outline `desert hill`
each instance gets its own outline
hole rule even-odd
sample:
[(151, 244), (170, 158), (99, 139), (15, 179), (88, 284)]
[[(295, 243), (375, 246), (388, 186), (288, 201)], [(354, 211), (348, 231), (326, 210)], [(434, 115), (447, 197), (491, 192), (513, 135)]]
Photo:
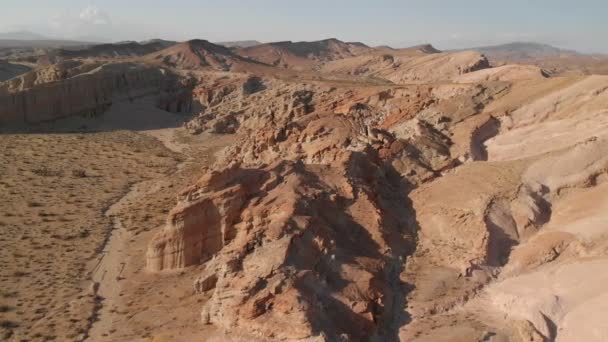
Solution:
[(142, 57), (142, 60), (161, 64), (170, 67), (184, 69), (208, 68), (221, 71), (239, 70), (265, 68), (264, 64), (253, 60), (242, 57), (235, 53), (227, 47), (211, 43), (205, 40), (191, 40), (186, 42), (182, 42), (157, 52), (152, 53)]
[(84, 49), (61, 49), (51, 52), (51, 55), (65, 59), (80, 58), (109, 58), (124, 57), (143, 56), (166, 48), (174, 44), (174, 42), (159, 40), (153, 40), (145, 42), (128, 42), (94, 45)]
[(327, 63), (322, 68), (323, 72), (372, 77), (384, 79), (398, 84), (409, 83), (419, 83), (443, 81), (447, 81), (457, 76), (489, 67), (487, 59), (481, 54), (469, 51), (453, 53), (438, 53), (433, 47), (422, 46), (389, 51), (378, 51), (354, 57), (337, 60)]
[(393, 50), (400, 54), (405, 54), (409, 52), (414, 53), (418, 53), (416, 52), (427, 54), (438, 53), (442, 52), (434, 47), (432, 44), (420, 44), (422, 45), (417, 45), (409, 47), (396, 49), (391, 49)]
[(261, 62), (272, 65), (287, 68), (303, 68), (310, 67), (316, 63), (340, 59), (361, 54), (373, 50), (362, 43), (353, 43), (343, 42), (334, 38), (317, 41), (307, 42), (295, 42), (287, 41), (262, 44), (246, 48), (235, 50), (239, 55), (254, 59)]
[(469, 50), (479, 51), (490, 58), (501, 60), (521, 60), (519, 61), (538, 58), (553, 58), (565, 55), (578, 54), (575, 51), (562, 49), (546, 44), (530, 42), (513, 42), (511, 43), (499, 45), (469, 48)]
[(6, 49), (13, 48), (11, 49), (25, 48), (34, 49), (32, 48), (41, 49), (45, 49), (69, 47), (84, 47), (96, 44), (95, 42), (80, 40), (75, 40), (51, 38), (35, 33), (27, 31), (14, 31), (12, 32), (8, 32), (0, 33), (0, 49)]
[(456, 82), (460, 82), (471, 83), (489, 81), (518, 81), (522, 80), (544, 78), (549, 77), (549, 74), (544, 70), (538, 67), (530, 65), (505, 65), (503, 66), (484, 69), (461, 75), (452, 79)]
[(597, 55), (585, 54), (574, 51), (557, 48), (549, 45), (530, 42), (515, 42), (510, 44), (472, 48), (470, 50), (478, 51), (488, 57), (492, 64), (497, 65), (510, 64), (514, 63), (521, 64), (531, 64), (536, 65), (544, 69), (553, 74), (608, 74), (608, 57), (603, 55)]

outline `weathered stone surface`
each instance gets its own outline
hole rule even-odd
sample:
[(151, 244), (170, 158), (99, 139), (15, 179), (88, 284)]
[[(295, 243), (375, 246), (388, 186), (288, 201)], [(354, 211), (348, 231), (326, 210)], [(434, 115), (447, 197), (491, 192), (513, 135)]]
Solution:
[(41, 77), (37, 70), (30, 73), (35, 79), (30, 80), (30, 74), (23, 75), (18, 86), (13, 85), (14, 81), (8, 81), (8, 87), (0, 92), (0, 123), (38, 123), (75, 115), (92, 116), (100, 115), (115, 102), (128, 101), (143, 97), (156, 97), (160, 108), (175, 111), (189, 111), (191, 104), (190, 91), (187, 84), (180, 84), (179, 79), (175, 76), (170, 75), (168, 71), (153, 67), (129, 64), (110, 64), (99, 66), (83, 74), (71, 75), (67, 73), (63, 73), (61, 68), (48, 67), (50, 74)]

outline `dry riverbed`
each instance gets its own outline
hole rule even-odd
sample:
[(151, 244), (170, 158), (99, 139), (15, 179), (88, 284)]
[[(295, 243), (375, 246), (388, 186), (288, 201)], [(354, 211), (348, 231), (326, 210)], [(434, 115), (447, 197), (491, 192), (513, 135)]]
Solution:
[(107, 209), (127, 193), (133, 184), (162, 177), (173, 172), (181, 156), (169, 150), (158, 140), (148, 135), (126, 131), (113, 131), (104, 133), (12, 134), (0, 134), (0, 284), (0, 340), (27, 341), (49, 340), (66, 341), (82, 340), (86, 337), (100, 302), (92, 279), (90, 266), (99, 257), (104, 241), (108, 238), (112, 228), (112, 219), (106, 215)]

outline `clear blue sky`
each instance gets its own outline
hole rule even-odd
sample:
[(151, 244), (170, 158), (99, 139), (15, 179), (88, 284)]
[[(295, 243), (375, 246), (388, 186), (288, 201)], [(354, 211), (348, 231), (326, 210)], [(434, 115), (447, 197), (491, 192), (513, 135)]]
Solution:
[(0, 31), (28, 30), (51, 36), (67, 38), (98, 37), (108, 40), (139, 40), (156, 37), (179, 40), (202, 38), (214, 41), (255, 39), (262, 41), (291, 40), (312, 40), (333, 37), (349, 41), (362, 41), (372, 45), (389, 44), (397, 47), (429, 42), (443, 49), (502, 43), (514, 41), (537, 41), (588, 52), (608, 52), (608, 0), (509, 0), (505, 1), (479, 0), (310, 0), (304, 1), (274, 0), (59, 0), (3, 0), (0, 15)]

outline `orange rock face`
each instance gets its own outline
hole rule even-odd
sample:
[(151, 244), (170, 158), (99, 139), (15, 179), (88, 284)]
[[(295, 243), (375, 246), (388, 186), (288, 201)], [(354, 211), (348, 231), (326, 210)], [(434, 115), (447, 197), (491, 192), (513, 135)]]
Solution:
[[(546, 88), (544, 77), (529, 77), (531, 73), (507, 73), (496, 70), (497, 81), (474, 83), (475, 73), (465, 83), (372, 87), (353, 86), (329, 87), (324, 83), (296, 84), (269, 78), (256, 79), (256, 92), (245, 91), (246, 77), (201, 84), (202, 113), (188, 124), (192, 131), (236, 132), (238, 143), (223, 150), (212, 172), (183, 194), (164, 228), (148, 246), (148, 268), (155, 271), (205, 263), (205, 270), (193, 288), (213, 294), (202, 310), (202, 321), (220, 328), (226, 334), (273, 340), (321, 339), (326, 340), (415, 339), (419, 337), (475, 336), (490, 328), (499, 335), (538, 339), (551, 333), (534, 315), (522, 314), (521, 307), (502, 323), (493, 318), (509, 308), (501, 306), (518, 287), (507, 284), (492, 286), (500, 279), (509, 279), (564, 258), (576, 258), (581, 252), (581, 242), (568, 233), (540, 233), (551, 221), (552, 203), (560, 198), (560, 186), (579, 186), (605, 171), (605, 162), (597, 154), (605, 139), (576, 143), (579, 138), (606, 134), (602, 129), (585, 126), (587, 116), (603, 123), (603, 99), (575, 95), (597, 93), (601, 79), (590, 79), (532, 103), (511, 113), (500, 101), (517, 95), (520, 86), (538, 85), (538, 97)], [(572, 135), (574, 144), (563, 142), (563, 158), (576, 158), (567, 149), (579, 150), (579, 166), (539, 170), (552, 159), (542, 153), (556, 150), (544, 145), (529, 147), (521, 159), (513, 156), (528, 138), (521, 135), (529, 129), (542, 131), (563, 129), (562, 120), (576, 120), (584, 129)], [(569, 101), (585, 101), (576, 111), (566, 112)], [(546, 111), (542, 104), (562, 100), (556, 111)], [(441, 330), (456, 325), (456, 331)]]
[(101, 66), (94, 64), (90, 66), (81, 66), (78, 70), (69, 72), (62, 67), (50, 67), (42, 72), (35, 70), (16, 79), (6, 81), (0, 88), (0, 122), (5, 124), (24, 123), (34, 124), (77, 115), (90, 117), (102, 115), (114, 102), (125, 102), (148, 97), (154, 98), (160, 108), (175, 111), (189, 111), (191, 104), (190, 88), (187, 81), (181, 81), (166, 70), (148, 66), (129, 64), (117, 64)]

